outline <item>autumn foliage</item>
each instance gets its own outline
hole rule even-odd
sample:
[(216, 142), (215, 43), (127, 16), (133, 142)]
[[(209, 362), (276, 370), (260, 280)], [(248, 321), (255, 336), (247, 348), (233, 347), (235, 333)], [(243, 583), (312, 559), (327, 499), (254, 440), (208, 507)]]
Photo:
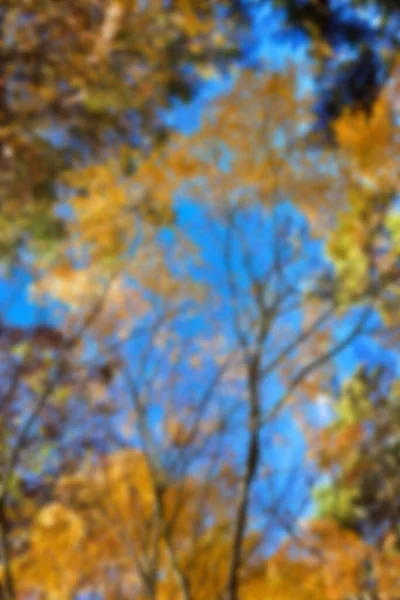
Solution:
[[(330, 2), (235, 3), (226, 0), (21, 2), (5, 1), (0, 10), (0, 600), (395, 600), (400, 598), (400, 391), (398, 361), (400, 317), (399, 104), (400, 75), (398, 53), (390, 33), (397, 8), (383, 2), (378, 24), (360, 2), (350, 2), (346, 15)], [(307, 54), (288, 52), (282, 28), (285, 23), (307, 36)], [(358, 83), (349, 77), (352, 61), (370, 74)], [(343, 47), (351, 54), (347, 67), (342, 60)], [(366, 65), (372, 51), (380, 61)]]

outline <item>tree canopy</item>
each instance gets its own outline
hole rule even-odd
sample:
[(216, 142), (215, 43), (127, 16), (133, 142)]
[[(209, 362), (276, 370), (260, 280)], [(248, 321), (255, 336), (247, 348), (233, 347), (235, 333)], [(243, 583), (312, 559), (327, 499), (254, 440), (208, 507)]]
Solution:
[[(399, 175), (399, 66), (394, 25), (398, 16), (397, 3), (271, 2), (154, 1), (9, 2), (0, 6), (0, 251), (0, 600), (395, 600), (400, 594), (400, 503), (398, 499), (400, 426), (399, 346), (400, 250)], [(293, 43), (306, 44), (307, 52), (287, 56), (287, 23)], [(283, 37), (270, 34), (265, 14), (282, 33)], [(294, 30), (306, 32), (306, 38), (295, 39)]]

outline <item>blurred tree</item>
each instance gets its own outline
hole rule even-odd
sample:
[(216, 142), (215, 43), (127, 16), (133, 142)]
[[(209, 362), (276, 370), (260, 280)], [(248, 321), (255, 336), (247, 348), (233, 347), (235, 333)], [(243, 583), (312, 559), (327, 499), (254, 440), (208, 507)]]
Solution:
[(292, 33), (299, 30), (310, 43), (311, 54), (316, 61), (318, 92), (317, 110), (320, 125), (332, 135), (331, 125), (346, 107), (369, 113), (398, 61), (400, 12), (397, 0), (381, 0), (377, 1), (361, 0), (352, 0), (341, 2), (330, 0), (274, 0), (275, 5), (284, 9), (285, 19)]
[(48, 245), (62, 234), (63, 222), (52, 210), (57, 196), (58, 174), (65, 168), (112, 153), (122, 143), (146, 149), (166, 138), (166, 130), (159, 113), (175, 98), (190, 99), (209, 69), (222, 69), (241, 53), (241, 32), (249, 24), (246, 3), (225, 1), (132, 2), (128, 0), (55, 2), (39, 3), (26, 0), (17, 4), (13, 1), (2, 2), (0, 17), (0, 193), (2, 208), (2, 237), (0, 250), (3, 256), (11, 254), (29, 238)]
[[(390, 538), (392, 542), (398, 544), (400, 516), (399, 512), (397, 470), (400, 438), (399, 433), (399, 410), (398, 381), (387, 382), (388, 378), (384, 371), (378, 369), (371, 372), (361, 367), (358, 372), (346, 383), (336, 403), (336, 418), (321, 434), (320, 445), (315, 453), (323, 469), (334, 473), (332, 483), (319, 491), (320, 509), (324, 515), (336, 518), (342, 525), (354, 530), (380, 547), (385, 540)], [(326, 441), (330, 438), (328, 448)]]
[[(109, 600), (128, 598), (202, 600), (293, 598), (298, 587), (304, 598), (340, 600), (374, 594), (377, 585), (382, 598), (396, 592), (397, 541), (380, 531), (397, 529), (398, 507), (391, 483), (397, 481), (388, 440), (397, 435), (396, 387), (383, 389), (375, 371), (360, 370), (336, 403), (337, 417), (321, 429), (316, 422), (320, 399), (340, 369), (336, 357), (361, 336), (372, 335), (372, 315), (383, 331), (398, 321), (399, 248), (398, 187), (398, 113), (395, 75), (366, 116), (362, 110), (343, 111), (335, 121), (336, 149), (309, 145), (313, 101), (302, 88), (293, 67), (281, 73), (242, 72), (229, 92), (214, 99), (199, 131), (190, 136), (171, 132), (164, 144), (158, 144), (158, 109), (169, 101), (162, 58), (176, 29), (183, 28), (185, 44), (209, 33), (205, 4), (179, 3), (186, 19), (176, 21), (176, 5), (149, 5), (112, 4), (105, 12), (96, 2), (72, 6), (72, 50), (61, 44), (60, 57), (46, 18), (59, 16), (57, 3), (42, 14), (28, 3), (33, 28), (21, 28), (19, 8), (9, 23), (13, 36), (21, 36), (21, 47), (49, 43), (67, 83), (67, 107), (56, 110), (45, 135), (65, 136), (69, 143), (59, 140), (60, 170), (48, 177), (63, 186), (63, 237), (52, 254), (28, 255), (34, 299), (50, 309), (52, 326), (4, 327), (1, 350), (0, 483), (1, 584), (4, 600), (44, 596), (52, 600), (75, 600), (84, 592)], [(43, 117), (39, 92), (28, 63), (20, 66), (22, 93), (16, 106), (25, 107), (26, 129)], [(302, 524), (311, 484), (323, 472), (330, 477), (320, 515)], [(161, 17), (172, 18), (173, 29), (161, 27), (162, 50), (148, 38)], [(148, 80), (131, 71), (131, 44), (143, 60)], [(143, 26), (143, 35), (131, 40), (124, 28), (136, 18)], [(128, 148), (134, 123), (141, 127), (137, 153)], [(137, 91), (137, 105), (125, 104), (126, 86)], [(309, 439), (316, 454), (312, 466), (303, 459)], [(64, 80), (57, 80), (56, 95), (64, 98)], [(332, 510), (333, 489), (340, 492), (340, 504)], [(4, 226), (17, 206), (12, 195)], [(121, 115), (128, 119), (128, 129), (117, 129)], [(371, 481), (383, 487), (371, 494)], [(86, 63), (81, 74), (81, 43)], [(29, 137), (32, 151), (40, 147)]]

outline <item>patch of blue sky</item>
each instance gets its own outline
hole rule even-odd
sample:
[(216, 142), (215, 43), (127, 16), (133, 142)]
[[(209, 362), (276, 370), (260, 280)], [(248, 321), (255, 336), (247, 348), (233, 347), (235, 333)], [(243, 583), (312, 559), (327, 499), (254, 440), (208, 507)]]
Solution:
[(64, 148), (67, 144), (69, 140), (69, 136), (67, 128), (63, 126), (59, 125), (52, 124), (52, 127), (45, 127), (39, 128), (38, 132), (41, 138), (50, 143), (54, 147), (58, 149)]
[[(361, 364), (370, 365), (374, 365), (383, 367), (393, 374), (400, 374), (399, 370), (398, 357), (395, 349), (385, 348), (380, 340), (378, 336), (373, 335), (374, 328), (378, 330), (382, 324), (379, 314), (375, 311), (371, 309), (371, 313), (364, 328), (364, 333), (356, 337), (353, 342), (346, 347), (335, 359), (335, 363), (337, 371), (337, 375), (341, 382), (352, 375), (356, 366)], [(349, 335), (357, 322), (361, 317), (365, 307), (356, 308), (349, 312), (343, 320), (339, 322), (334, 332), (334, 338), (337, 342)]]
[(3, 321), (12, 325), (29, 327), (39, 323), (48, 322), (50, 315), (49, 308), (37, 304), (32, 298), (29, 292), (32, 279), (25, 269), (13, 267), (10, 273), (2, 273), (0, 277), (0, 295), (1, 317)]

